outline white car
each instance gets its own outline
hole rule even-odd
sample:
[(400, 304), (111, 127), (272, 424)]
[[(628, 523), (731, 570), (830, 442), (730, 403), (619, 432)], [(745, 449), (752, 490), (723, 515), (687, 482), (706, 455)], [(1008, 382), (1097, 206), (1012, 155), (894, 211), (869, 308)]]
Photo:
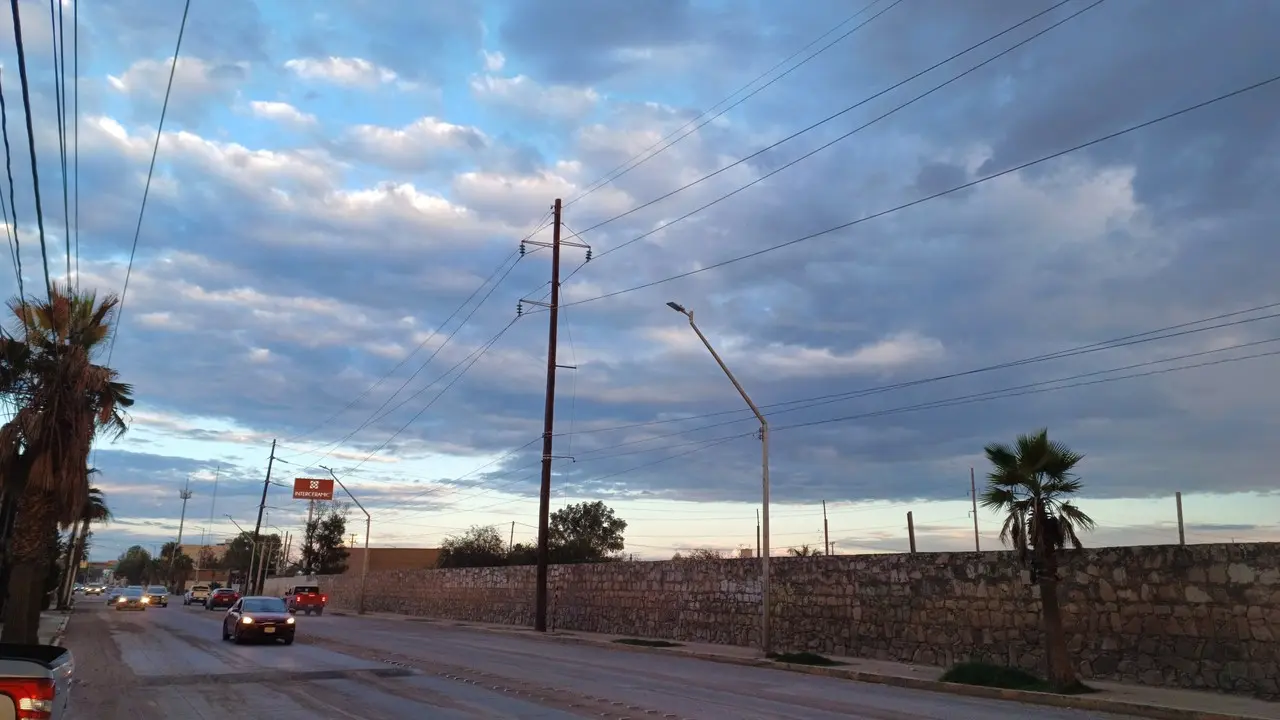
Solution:
[(184, 594), (183, 605), (190, 605), (195, 604), (204, 605), (211, 591), (209, 585), (205, 584), (195, 584)]

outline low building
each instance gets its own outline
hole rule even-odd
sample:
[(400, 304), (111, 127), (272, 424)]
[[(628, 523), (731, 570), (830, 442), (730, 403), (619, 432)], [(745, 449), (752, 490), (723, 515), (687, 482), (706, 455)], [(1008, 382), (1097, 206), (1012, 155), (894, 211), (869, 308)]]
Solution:
[[(414, 569), (435, 568), (438, 562), (441, 551), (437, 548), (382, 548), (374, 547), (369, 549), (370, 564), (369, 571), (409, 570)], [(365, 557), (365, 548), (348, 547), (348, 557), (346, 575), (362, 573)]]

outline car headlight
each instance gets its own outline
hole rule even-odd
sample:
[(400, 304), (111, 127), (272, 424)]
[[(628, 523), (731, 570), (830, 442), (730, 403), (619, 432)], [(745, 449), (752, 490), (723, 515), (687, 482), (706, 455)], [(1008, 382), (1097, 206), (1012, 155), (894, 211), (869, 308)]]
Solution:
[(141, 598), (141, 602), (145, 604), (150, 602), (150, 598), (149, 598), (145, 596)]
[(123, 603), (126, 601), (126, 597), (120, 596), (122, 597), (117, 598), (117, 602), (119, 603)]
[(253, 624), (254, 621), (253, 618), (247, 616), (243, 616), (241, 622), (246, 625)]
[(291, 617), (290, 617), (286, 619), (286, 624), (292, 625), (296, 622), (295, 618)]

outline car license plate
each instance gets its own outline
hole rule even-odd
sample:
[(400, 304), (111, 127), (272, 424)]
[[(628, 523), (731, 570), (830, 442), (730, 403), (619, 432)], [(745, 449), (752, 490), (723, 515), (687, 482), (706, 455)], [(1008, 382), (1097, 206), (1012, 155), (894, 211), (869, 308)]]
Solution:
[(271, 634), (275, 633), (276, 629), (275, 627), (267, 626), (269, 627), (264, 627), (264, 632), (267, 634)]

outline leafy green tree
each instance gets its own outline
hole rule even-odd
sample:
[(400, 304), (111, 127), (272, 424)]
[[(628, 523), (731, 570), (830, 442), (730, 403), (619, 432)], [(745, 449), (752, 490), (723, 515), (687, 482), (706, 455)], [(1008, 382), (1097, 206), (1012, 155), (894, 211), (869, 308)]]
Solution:
[(980, 499), (982, 506), (1005, 515), (1000, 536), (1002, 543), (1012, 546), (1021, 562), (1029, 563), (1033, 580), (1039, 585), (1045, 639), (1048, 680), (1059, 691), (1072, 689), (1078, 682), (1065, 639), (1058, 593), (1059, 573), (1058, 554), (1068, 543), (1078, 549), (1083, 547), (1077, 533), (1095, 528), (1095, 521), (1074, 505), (1071, 499), (1084, 488), (1074, 470), (1083, 457), (1063, 444), (1049, 440), (1047, 428), (1037, 432), (1018, 436), (1013, 445), (995, 443), (985, 446), (985, 453), (992, 467)]
[(549, 542), (552, 561), (558, 563), (600, 562), (617, 559), (625, 547), (624, 534), (627, 524), (623, 519), (617, 518), (613, 510), (600, 501), (586, 501), (570, 505), (551, 514), (549, 528)]
[(437, 567), (444, 568), (471, 567), (490, 567), (508, 564), (507, 543), (495, 527), (475, 525), (460, 534), (446, 537), (441, 545)]
[(318, 506), (315, 516), (306, 526), (301, 551), (302, 558), (301, 564), (305, 575), (325, 575), (340, 574), (346, 571), (349, 554), (344, 544), (347, 515), (345, 507), (336, 503)]
[(507, 553), (507, 564), (514, 566), (535, 565), (537, 562), (537, 545), (535, 541), (524, 543), (515, 543)]
[(158, 560), (161, 571), (157, 574), (157, 578), (166, 578), (166, 585), (171, 588), (179, 588), (184, 585), (186, 579), (194, 568), (194, 560), (189, 556), (181, 551), (180, 547), (176, 541), (169, 541), (162, 546)]
[(152, 569), (152, 555), (139, 545), (134, 545), (127, 549), (118, 559), (114, 573), (116, 577), (124, 577), (129, 585), (140, 585), (149, 575)]

